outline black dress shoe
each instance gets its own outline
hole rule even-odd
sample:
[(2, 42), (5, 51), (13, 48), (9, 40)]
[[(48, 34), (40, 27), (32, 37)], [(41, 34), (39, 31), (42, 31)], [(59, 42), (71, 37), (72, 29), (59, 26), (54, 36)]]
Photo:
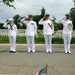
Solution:
[(16, 51), (13, 51), (13, 53), (16, 53)]
[(13, 53), (13, 51), (10, 51), (10, 53)]
[(10, 53), (16, 53), (16, 51), (10, 51)]
[(31, 53), (33, 52), (31, 51), (30, 51)]
[(50, 53), (50, 51), (47, 52)]

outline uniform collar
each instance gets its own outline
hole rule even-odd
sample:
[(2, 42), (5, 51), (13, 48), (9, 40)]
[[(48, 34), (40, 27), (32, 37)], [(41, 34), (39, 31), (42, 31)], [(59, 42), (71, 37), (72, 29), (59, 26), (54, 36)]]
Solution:
[(66, 18), (63, 20), (68, 21), (71, 19), (66, 19)]

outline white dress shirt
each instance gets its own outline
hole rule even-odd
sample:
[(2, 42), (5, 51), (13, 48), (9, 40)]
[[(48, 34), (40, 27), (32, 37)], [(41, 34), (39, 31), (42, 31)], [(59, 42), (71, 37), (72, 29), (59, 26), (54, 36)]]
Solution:
[[(72, 32), (73, 27), (72, 22), (72, 21), (66, 19), (62, 19), (64, 20), (58, 21), (63, 24), (63, 28), (62, 33), (65, 34), (71, 34)], [(72, 25), (70, 29), (69, 28), (68, 24), (71, 24)]]
[(25, 18), (24, 18), (20, 21), (26, 25), (26, 31), (25, 35), (28, 36), (33, 36), (37, 34), (37, 27), (36, 22), (32, 20), (33, 21), (25, 21)]
[(44, 35), (52, 35), (54, 32), (54, 26), (52, 21), (48, 19), (48, 20), (43, 21), (43, 20), (42, 18), (39, 22), (39, 24), (43, 25), (43, 31)]
[(9, 24), (5, 23), (3, 26), (4, 28), (8, 28), (8, 36), (14, 36), (18, 35), (17, 25), (16, 27), (15, 23), (12, 27), (12, 31), (11, 29), (11, 26)]

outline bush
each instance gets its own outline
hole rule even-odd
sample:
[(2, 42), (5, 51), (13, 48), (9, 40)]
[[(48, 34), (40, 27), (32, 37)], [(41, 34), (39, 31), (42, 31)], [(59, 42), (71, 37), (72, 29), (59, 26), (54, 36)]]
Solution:
[(0, 23), (0, 29), (5, 29), (3, 27), (3, 23)]

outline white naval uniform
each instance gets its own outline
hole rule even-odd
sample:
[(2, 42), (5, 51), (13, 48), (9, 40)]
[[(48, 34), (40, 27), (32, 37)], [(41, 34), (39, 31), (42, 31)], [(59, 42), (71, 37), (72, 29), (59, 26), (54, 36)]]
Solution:
[(25, 18), (24, 18), (20, 21), (26, 25), (26, 29), (25, 36), (26, 34), (27, 44), (28, 52), (33, 51), (31, 52), (35, 52), (35, 46), (34, 41), (34, 37), (37, 33), (37, 27), (36, 22), (32, 20), (33, 21), (25, 21)]
[(16, 52), (16, 37), (18, 34), (17, 26), (14, 24), (12, 27), (12, 31), (10, 25), (8, 23), (8, 26), (6, 22), (3, 26), (3, 27), (8, 28), (8, 33), (10, 44), (10, 51)]
[(52, 35), (54, 32), (54, 26), (52, 21), (48, 19), (48, 20), (43, 21), (43, 20), (42, 18), (39, 22), (40, 25), (43, 25), (43, 32), (45, 39), (46, 51), (46, 52), (50, 52), (48, 51), (52, 52)]
[(72, 21), (65, 19), (64, 19), (59, 22), (63, 24), (63, 28), (62, 32), (64, 43), (64, 47), (65, 53), (70, 52), (70, 44), (72, 36), (72, 34), (73, 24), (70, 30), (68, 26), (69, 23), (72, 24)]

